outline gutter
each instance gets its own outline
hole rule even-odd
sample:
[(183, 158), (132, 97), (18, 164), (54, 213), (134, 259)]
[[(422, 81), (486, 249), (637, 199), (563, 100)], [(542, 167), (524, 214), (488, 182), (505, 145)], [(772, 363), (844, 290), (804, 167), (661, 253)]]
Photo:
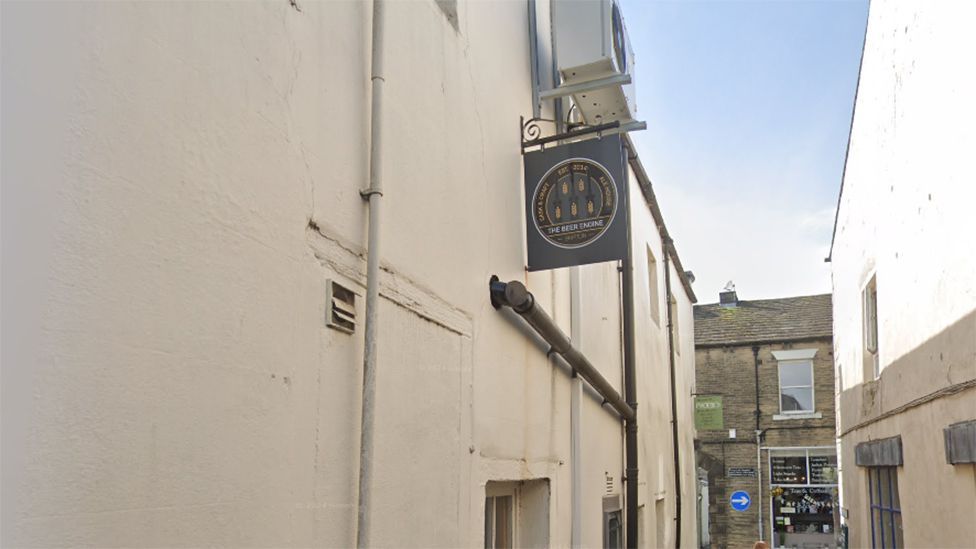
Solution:
[(696, 341), (695, 345), (696, 349), (717, 348), (734, 347), (750, 345), (761, 345), (776, 344), (790, 342), (805, 342), (827, 340), (832, 340), (832, 334), (826, 334), (824, 335), (817, 335), (801, 337), (789, 337), (769, 339), (744, 340), (740, 341), (733, 341), (713, 342), (703, 343)]

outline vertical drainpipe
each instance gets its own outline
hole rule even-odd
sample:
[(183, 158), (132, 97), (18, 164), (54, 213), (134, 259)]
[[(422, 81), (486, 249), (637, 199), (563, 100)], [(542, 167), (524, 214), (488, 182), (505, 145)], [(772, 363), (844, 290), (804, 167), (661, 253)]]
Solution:
[(670, 387), (673, 462), (675, 501), (675, 547), (680, 549), (681, 539), (682, 510), (681, 487), (680, 455), (679, 451), (680, 445), (677, 417), (677, 399), (676, 376), (675, 343), (674, 338), (672, 302), (673, 298), (671, 286), (670, 267), (670, 259), (673, 243), (669, 236), (663, 236), (662, 240), (664, 261), (666, 300)]
[(369, 188), (360, 193), (368, 202), (367, 275), (362, 398), (361, 433), (356, 546), (361, 549), (368, 547), (370, 528), (369, 520), (372, 464), (375, 383), (377, 356), (379, 290), (379, 256), (382, 186), (382, 100), (384, 79), (383, 75), (384, 5), (383, 0), (373, 0), (371, 55), (371, 93), (369, 171)]
[[(582, 518), (581, 403), (583, 387), (583, 381), (574, 371), (571, 386), (571, 510), (571, 521), (570, 544), (572, 549), (580, 549), (582, 542)], [(541, 114), (539, 95), (541, 72), (538, 66), (538, 26), (535, 0), (529, 0), (530, 50), (533, 78), (533, 116), (538, 118)], [(579, 267), (572, 267), (570, 271), (571, 315), (571, 339), (575, 345), (579, 345), (581, 334), (581, 292)], [(549, 18), (552, 86), (558, 86), (560, 81), (555, 43), (555, 27), (552, 22), (553, 8), (550, 2)], [(556, 130), (559, 134), (565, 130), (562, 116), (563, 106), (561, 98), (553, 98), (553, 114), (556, 121)]]
[(764, 533), (762, 513), (763, 502), (762, 497), (762, 480), (761, 453), (761, 442), (762, 432), (760, 428), (760, 420), (761, 416), (760, 403), (759, 368), (760, 362), (758, 356), (759, 350), (759, 346), (753, 346), (752, 350), (754, 357), (755, 400), (755, 428), (757, 459), (757, 465), (756, 469), (758, 485), (757, 489), (758, 529), (758, 539), (763, 540)]
[(527, 4), (528, 12), (528, 30), (530, 57), (530, 68), (532, 80), (532, 106), (533, 118), (539, 118), (541, 114), (539, 95), (540, 85), (539, 57), (538, 52), (538, 30), (536, 0), (528, 0)]
[[(627, 254), (622, 263), (623, 304), (624, 310), (623, 326), (624, 338), (624, 381), (625, 399), (628, 405), (635, 411), (634, 418), (625, 421), (625, 442), (626, 516), (626, 544), (629, 549), (638, 548), (638, 459), (637, 436), (637, 411), (635, 351), (634, 286), (633, 275), (632, 216), (628, 216), (629, 220), (627, 230)], [(630, 199), (626, 202), (630, 209)]]
[[(582, 496), (581, 491), (582, 482), (581, 441), (581, 418), (582, 378), (574, 371), (571, 383), (571, 528), (571, 549), (579, 549), (581, 545)], [(570, 272), (571, 312), (571, 339), (574, 345), (580, 348), (582, 328), (581, 323), (582, 316), (581, 312), (582, 304), (580, 273), (580, 267), (571, 267)]]

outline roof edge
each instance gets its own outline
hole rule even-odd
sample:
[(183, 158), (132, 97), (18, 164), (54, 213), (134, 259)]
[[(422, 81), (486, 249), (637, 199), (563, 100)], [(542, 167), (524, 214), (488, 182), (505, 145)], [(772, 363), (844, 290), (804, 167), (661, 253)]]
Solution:
[(695, 349), (704, 348), (735, 347), (750, 345), (759, 345), (779, 343), (798, 342), (803, 342), (819, 340), (832, 340), (832, 333), (824, 335), (815, 335), (795, 337), (774, 338), (721, 342), (700, 343), (695, 341)]
[(842, 198), (844, 189), (844, 185), (846, 178), (847, 168), (853, 131), (853, 127), (856, 111), (858, 94), (860, 89), (862, 71), (868, 31), (870, 20), (870, 14), (871, 2), (869, 0), (865, 23), (864, 38), (862, 42), (862, 49), (859, 64), (858, 75), (852, 105), (848, 135), (839, 191), (836, 205), (830, 245), (827, 257), (823, 260), (826, 262), (831, 262), (836, 236)]
[(654, 219), (660, 235), (665, 241), (671, 243), (667, 247), (666, 253), (671, 257), (679, 278), (692, 304), (697, 304), (697, 298), (681, 262), (671, 237), (668, 231), (653, 189), (651, 181), (644, 168), (638, 154), (635, 146), (629, 134), (623, 133), (623, 140), (628, 152), (628, 162), (638, 180), (642, 193)]
[[(833, 294), (829, 292), (803, 295), (776, 298), (754, 299), (747, 300), (743, 299), (738, 300), (738, 304), (747, 303), (754, 303), (774, 301), (781, 301), (806, 298), (830, 296), (832, 298)], [(696, 304), (697, 308), (713, 306), (720, 306), (722, 303), (716, 302), (714, 303), (708, 303)]]

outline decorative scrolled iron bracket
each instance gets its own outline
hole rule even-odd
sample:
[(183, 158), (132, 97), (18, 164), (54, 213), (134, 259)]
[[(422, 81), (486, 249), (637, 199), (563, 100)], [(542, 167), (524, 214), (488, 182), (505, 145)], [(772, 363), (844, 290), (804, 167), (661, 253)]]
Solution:
[(595, 133), (599, 137), (602, 133), (621, 128), (620, 121), (615, 121), (610, 123), (590, 126), (586, 124), (567, 124), (568, 130), (564, 132), (542, 137), (542, 130), (540, 123), (552, 124), (555, 128), (558, 121), (542, 118), (531, 118), (527, 120), (520, 116), (521, 140), (523, 154), (530, 148), (538, 146), (544, 149), (546, 144), (559, 141), (577, 139), (582, 136), (590, 135)]
[(642, 130), (646, 128), (646, 122), (631, 122), (623, 124), (619, 121), (595, 125), (589, 125), (581, 123), (567, 123), (567, 131), (543, 137), (540, 124), (551, 124), (554, 128), (558, 127), (557, 121), (543, 118), (531, 118), (526, 120), (523, 115), (520, 119), (520, 130), (521, 146), (523, 155), (529, 148), (538, 147), (543, 151), (546, 144), (560, 141), (577, 140), (585, 136), (596, 134), (598, 138), (605, 134), (613, 134), (637, 130)]

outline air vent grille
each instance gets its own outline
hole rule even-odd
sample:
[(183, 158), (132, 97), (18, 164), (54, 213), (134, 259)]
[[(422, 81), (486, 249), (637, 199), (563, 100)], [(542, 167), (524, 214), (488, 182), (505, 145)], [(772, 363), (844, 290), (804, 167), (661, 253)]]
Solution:
[(346, 333), (354, 333), (356, 326), (356, 311), (355, 302), (356, 294), (351, 290), (334, 281), (329, 280), (327, 284), (327, 298), (326, 325), (330, 327)]

